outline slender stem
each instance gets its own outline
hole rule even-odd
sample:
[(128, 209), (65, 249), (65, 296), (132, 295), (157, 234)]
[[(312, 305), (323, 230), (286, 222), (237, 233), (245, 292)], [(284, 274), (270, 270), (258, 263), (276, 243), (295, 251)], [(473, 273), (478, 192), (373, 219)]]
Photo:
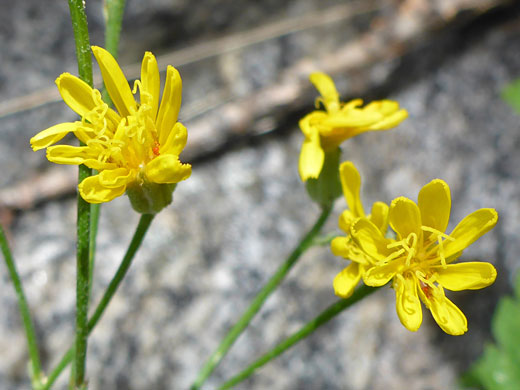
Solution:
[[(78, 194), (77, 241), (77, 264), (76, 305), (76, 335), (75, 362), (73, 386), (77, 388), (83, 387), (85, 376), (88, 330), (87, 326), (89, 301), (90, 261), (89, 251), (90, 247), (90, 204), (86, 202)], [(83, 0), (68, 0), (69, 7), (76, 47), (79, 77), (93, 87), (92, 65), (87, 20), (85, 10), (85, 4)], [(79, 170), (78, 181), (81, 182), (92, 174), (92, 170), (81, 164)]]
[(0, 246), (11, 278), (13, 282), (18, 301), (18, 304), (24, 325), (31, 363), (33, 384), (39, 382), (41, 378), (41, 367), (35, 331), (31, 317), (29, 308), (23, 289), (22, 283), (18, 273), (2, 226), (0, 224)]
[(302, 239), (299, 244), (256, 296), (250, 305), (233, 327), (224, 338), (218, 347), (206, 362), (200, 371), (195, 381), (191, 387), (192, 390), (198, 390), (211, 374), (225, 356), (233, 344), (239, 336), (245, 329), (271, 293), (277, 288), (289, 271), (296, 263), (299, 258), (312, 244), (314, 237), (318, 234), (331, 212), (331, 206), (323, 208), (320, 216), (314, 225)]
[(149, 227), (155, 215), (156, 214), (143, 214), (141, 217), (131, 242), (119, 268), (110, 283), (95, 311), (88, 323), (88, 327), (89, 333), (94, 328), (104, 312), (107, 306), (127, 272), (137, 251), (140, 246)]
[(104, 5), (106, 13), (105, 44), (105, 49), (111, 53), (116, 59), (118, 56), (118, 52), (122, 22), (126, 0), (105, 0)]
[[(140, 219), (139, 223), (123, 259), (116, 273), (112, 279), (94, 313), (88, 322), (88, 333), (90, 334), (98, 322), (127, 272), (137, 251), (138, 250), (151, 223), (154, 217), (152, 214), (143, 214)], [(62, 358), (54, 370), (50, 373), (46, 383), (42, 390), (49, 390), (61, 373), (74, 357), (74, 349), (72, 346)]]
[(95, 260), (97, 237), (98, 227), (99, 223), (100, 211), (100, 204), (90, 204), (90, 226), (89, 249), (89, 300), (91, 296), (92, 283), (95, 264)]
[(258, 359), (247, 368), (223, 384), (218, 390), (228, 389), (246, 379), (258, 369), (279, 355), (329, 321), (344, 310), (351, 306), (380, 288), (369, 287), (364, 285), (356, 289), (351, 297), (347, 299), (340, 299), (331, 305), (316, 317), (301, 328)]
[(76, 54), (78, 66), (79, 77), (84, 81), (91, 86), (93, 86), (92, 65), (87, 20), (84, 5), (85, 4), (83, 0), (68, 0), (69, 7), (73, 30), (76, 47)]

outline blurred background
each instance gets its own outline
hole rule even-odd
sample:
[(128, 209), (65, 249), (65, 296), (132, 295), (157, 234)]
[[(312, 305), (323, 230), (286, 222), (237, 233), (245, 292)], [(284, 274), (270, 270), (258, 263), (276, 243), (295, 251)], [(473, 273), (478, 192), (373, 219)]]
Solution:
[[(386, 201), (402, 195), (415, 199), (422, 185), (439, 176), (451, 186), (453, 203), (450, 229), (466, 215), (481, 207), (495, 207), (501, 216), (498, 226), (466, 251), (462, 259), (492, 261), (500, 272), (495, 285), (484, 290), (449, 295), (468, 316), (469, 332), (461, 337), (448, 336), (438, 328), (427, 311), (422, 328), (414, 334), (403, 328), (395, 313), (393, 290), (385, 289), (341, 315), (236, 388), (379, 390), (407, 388), (413, 390), (455, 389), (458, 376), (481, 354), (484, 343), (490, 339), (489, 322), (498, 297), (510, 291), (511, 277), (519, 267), (520, 197), (520, 121), (514, 111), (499, 97), (504, 86), (520, 76), (520, 4), (503, 0), (394, 0), (336, 1), (330, 0), (245, 1), (127, 0), (118, 59), (129, 79), (138, 77), (143, 51), (153, 51), (163, 72), (169, 63), (179, 69), (183, 80), (183, 101), (180, 118), (189, 131), (188, 145), (181, 159), (194, 165), (192, 177), (177, 187), (172, 205), (156, 217), (127, 277), (89, 341), (88, 376), (91, 389), (188, 389), (203, 362), (320, 212), (308, 199), (296, 169), (302, 138), (297, 121), (312, 109), (317, 93), (307, 79), (311, 71), (324, 71), (332, 75), (343, 98), (396, 99), (411, 115), (399, 127), (384, 133), (362, 135), (343, 144), (343, 160), (352, 160), (362, 173), (364, 202)], [(0, 218), (9, 238), (33, 313), (46, 371), (51, 370), (73, 339), (75, 287), (75, 215), (76, 167), (50, 165), (42, 152), (32, 152), (28, 141), (37, 131), (76, 117), (61, 100), (53, 81), (63, 72), (77, 73), (74, 44), (67, 1), (4, 0), (0, 1), (0, 207)], [(213, 389), (335, 301), (331, 280), (347, 264), (324, 247), (316, 247), (306, 253), (279, 290), (272, 296), (205, 386)], [(15, 295), (4, 265), (0, 267), (0, 389), (28, 389), (27, 349)], [(125, 196), (102, 206), (92, 301), (95, 306), (119, 264), (139, 218)], [(103, 45), (103, 2), (86, 1), (92, 44)], [(347, 206), (341, 198), (324, 232), (337, 231), (337, 216)], [(68, 375), (64, 374), (54, 389), (65, 389)]]

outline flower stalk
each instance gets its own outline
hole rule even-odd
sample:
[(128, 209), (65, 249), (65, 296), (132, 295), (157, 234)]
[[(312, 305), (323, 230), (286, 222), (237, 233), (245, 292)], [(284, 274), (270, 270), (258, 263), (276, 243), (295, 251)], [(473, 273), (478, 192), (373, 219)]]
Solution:
[[(78, 193), (77, 216), (77, 259), (76, 310), (76, 336), (74, 376), (70, 387), (77, 388), (83, 387), (85, 379), (88, 327), (87, 328), (89, 298), (90, 290), (89, 286), (91, 273), (89, 269), (91, 260), (90, 254), (90, 205)], [(75, 41), (79, 76), (88, 85), (93, 86), (92, 66), (88, 28), (84, 0), (68, 0)], [(92, 169), (80, 164), (78, 178), (79, 183), (92, 175)]]
[(258, 369), (284, 352), (301, 340), (305, 338), (320, 327), (332, 319), (343, 311), (377, 290), (378, 288), (369, 287), (364, 285), (358, 288), (348, 299), (342, 299), (335, 302), (312, 320), (261, 357), (240, 373), (224, 383), (218, 390), (223, 390), (231, 388), (249, 377)]
[[(155, 215), (149, 214), (143, 214), (140, 219), (137, 228), (121, 263), (105, 292), (101, 300), (97, 306), (94, 313), (88, 322), (87, 330), (87, 334), (90, 334), (97, 324), (126, 274), (144, 238)], [(74, 353), (74, 347), (70, 347), (55, 368), (49, 375), (46, 383), (41, 390), (49, 390), (61, 373), (73, 359)]]
[(39, 386), (41, 379), (41, 367), (35, 331), (28, 304), (26, 299), (21, 280), (18, 273), (2, 226), (0, 224), (0, 245), (9, 273), (11, 279), (13, 283), (18, 301), (18, 304), (24, 325), (31, 363), (31, 374), (33, 387), (37, 388)]
[(206, 362), (200, 371), (195, 381), (191, 387), (192, 390), (198, 390), (204, 383), (228, 352), (231, 347), (239, 336), (246, 328), (269, 296), (279, 285), (303, 253), (314, 244), (314, 239), (319, 233), (330, 214), (332, 209), (332, 206), (325, 206), (316, 222), (306, 235), (302, 239), (298, 245), (256, 296), (250, 305), (240, 318), (223, 339), (218, 347)]

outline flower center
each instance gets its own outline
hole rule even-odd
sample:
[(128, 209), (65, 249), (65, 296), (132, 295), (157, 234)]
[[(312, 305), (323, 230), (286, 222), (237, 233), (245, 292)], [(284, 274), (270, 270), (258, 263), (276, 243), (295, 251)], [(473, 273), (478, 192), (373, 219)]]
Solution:
[(430, 267), (440, 265), (446, 268), (447, 264), (443, 244), (445, 240), (453, 241), (455, 239), (436, 229), (426, 226), (421, 226), (421, 231), (430, 233), (426, 238), (422, 234), (420, 238), (416, 233), (411, 233), (404, 239), (390, 243), (387, 248), (395, 248), (395, 251), (388, 256), (383, 261), (385, 264), (392, 260), (399, 258), (403, 260), (405, 271), (408, 270), (412, 272), (420, 271), (422, 275), (428, 274)]

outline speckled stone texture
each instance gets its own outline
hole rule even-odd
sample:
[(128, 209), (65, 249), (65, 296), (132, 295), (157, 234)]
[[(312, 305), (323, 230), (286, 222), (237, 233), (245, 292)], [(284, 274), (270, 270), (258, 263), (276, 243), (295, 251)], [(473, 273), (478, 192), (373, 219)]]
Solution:
[[(393, 290), (383, 289), (342, 314), (236, 388), (240, 389), (443, 390), (456, 388), (457, 376), (477, 357), (489, 336), (489, 321), (498, 297), (507, 290), (514, 271), (519, 268), (520, 186), (520, 118), (499, 98), (502, 86), (520, 75), (520, 31), (513, 7), (509, 21), (503, 14), (485, 19), (481, 28), (475, 26), (415, 51), (394, 66), (387, 85), (396, 86), (385, 94), (409, 110), (410, 116), (399, 128), (383, 133), (367, 133), (345, 143), (342, 156), (355, 162), (362, 175), (364, 204), (404, 195), (415, 199), (422, 185), (439, 176), (451, 186), (453, 204), (450, 228), (478, 207), (495, 207), (501, 215), (498, 226), (464, 252), (463, 258), (493, 262), (500, 272), (496, 284), (486, 290), (454, 293), (450, 295), (468, 316), (469, 333), (455, 338), (441, 332), (426, 311), (423, 325), (417, 333), (407, 332), (396, 317)], [(208, 355), (320, 212), (308, 199), (296, 171), (301, 138), (295, 117), (291, 129), (232, 146), (215, 157), (194, 161), (192, 177), (176, 187), (173, 205), (156, 217), (128, 275), (89, 341), (88, 374), (90, 390), (187, 389)], [(73, 338), (75, 263), (74, 255), (75, 199), (64, 197), (18, 213), (9, 227), (11, 243), (34, 315), (45, 369), (53, 367)], [(212, 390), (251, 361), (251, 357), (263, 353), (336, 300), (332, 288), (332, 280), (346, 262), (331, 255), (326, 247), (314, 247), (305, 254), (278, 291), (273, 294), (206, 385)], [(64, 107), (50, 107), (0, 119), (0, 165), (3, 171), (2, 186), (12, 185), (47, 166), (43, 156), (29, 151), (27, 139), (40, 128), (40, 116), (51, 124), (71, 117)], [(124, 196), (102, 207), (92, 301), (97, 302), (118, 266), (138, 220)], [(4, 312), (0, 318), (0, 389), (29, 389), (26, 371), (27, 354), (15, 296), (5, 268), (0, 265), (0, 298)], [(324, 232), (337, 231), (336, 219), (346, 205), (339, 199)], [(53, 390), (66, 389), (67, 377), (65, 373)], [(348, 76), (337, 74), (338, 86), (349, 85)], [(186, 93), (190, 95), (190, 84), (185, 82)]]

